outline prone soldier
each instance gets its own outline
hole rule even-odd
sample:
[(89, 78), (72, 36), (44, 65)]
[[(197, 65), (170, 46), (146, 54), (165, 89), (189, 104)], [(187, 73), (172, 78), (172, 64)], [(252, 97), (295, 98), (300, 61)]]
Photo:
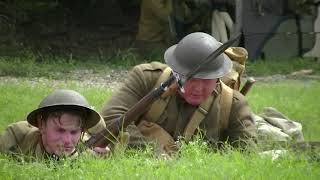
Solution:
[[(43, 158), (50, 157), (59, 158), (63, 156), (76, 156), (78, 152), (77, 146), (80, 141), (82, 134), (95, 125), (103, 122), (100, 115), (93, 109), (92, 109), (87, 101), (82, 95), (75, 91), (71, 90), (62, 90), (56, 90), (44, 98), (39, 105), (38, 108), (29, 113), (26, 121), (22, 121), (10, 124), (0, 136), (0, 152), (4, 153), (31, 156), (29, 157)], [(107, 149), (95, 148), (95, 152), (102, 153), (106, 153)]]
[(179, 43), (172, 46), (165, 51), (164, 58), (168, 65), (157, 62), (139, 65), (133, 68), (128, 78), (120, 89), (108, 102), (102, 110), (102, 114), (107, 126), (117, 121), (133, 106), (149, 92), (160, 84), (169, 77), (171, 73), (183, 82), (183, 86), (172, 93), (167, 97), (156, 100), (147, 110), (143, 115), (134, 120), (134, 124), (129, 125), (126, 129), (130, 133), (129, 145), (140, 145), (151, 141), (157, 143), (157, 149), (161, 152), (170, 153), (176, 151), (176, 146), (175, 142), (181, 137), (188, 142), (196, 134), (198, 128), (204, 132), (205, 140), (213, 144), (223, 141), (227, 141), (236, 146), (242, 146), (255, 139), (256, 135), (256, 128), (253, 121), (250, 108), (243, 95), (225, 85), (220, 79), (232, 71), (232, 63), (229, 57), (224, 53), (211, 61), (203, 67), (190, 79), (185, 79), (187, 74), (200, 64), (222, 44), (208, 34), (200, 32), (196, 32), (188, 35), (182, 39)]

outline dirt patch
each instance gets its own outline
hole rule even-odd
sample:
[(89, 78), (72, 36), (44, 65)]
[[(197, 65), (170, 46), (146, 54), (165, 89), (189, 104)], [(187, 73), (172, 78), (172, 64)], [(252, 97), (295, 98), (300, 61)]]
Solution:
[[(0, 77), (0, 83), (19, 83), (22, 81), (29, 83), (32, 85), (46, 85), (50, 84), (51, 87), (58, 87), (59, 85), (68, 83), (75, 84), (81, 87), (99, 87), (109, 89), (113, 91), (117, 90), (125, 80), (128, 74), (128, 70), (112, 70), (103, 74), (99, 74), (95, 73), (91, 70), (80, 70), (74, 71), (69, 73), (65, 79), (56, 80), (52, 80), (47, 78), (42, 77), (30, 78), (20, 78), (8, 76), (4, 76)], [(298, 76), (290, 75), (273, 75), (271, 76), (266, 76), (254, 77), (256, 81), (261, 82), (278, 82), (286, 80), (299, 80), (303, 81), (310, 80), (320, 81), (320, 75), (302, 75)], [(242, 80), (242, 82), (245, 82), (247, 77), (245, 75)]]
[[(311, 80), (320, 81), (320, 76), (318, 75), (302, 75), (298, 76), (292, 75), (284, 75), (276, 74), (278, 75), (264, 76), (260, 76), (254, 77), (255, 80), (261, 82), (277, 82), (287, 80), (297, 80), (302, 81)], [(243, 78), (243, 83), (247, 77), (245, 75)]]
[(104, 74), (96, 74), (94, 73), (90, 70), (83, 70), (79, 71), (76, 71), (69, 73), (65, 79), (54, 80), (42, 77), (26, 78), (21, 78), (9, 76), (1, 76), (0, 79), (0, 83), (12, 83), (14, 84), (21, 83), (21, 81), (26, 82), (32, 86), (41, 85), (48, 86), (49, 83), (51, 87), (57, 87), (64, 84), (74, 84), (81, 87), (95, 87), (106, 88), (112, 91), (114, 91), (119, 88), (121, 84), (124, 80), (127, 75), (128, 71), (126, 70), (112, 70)]

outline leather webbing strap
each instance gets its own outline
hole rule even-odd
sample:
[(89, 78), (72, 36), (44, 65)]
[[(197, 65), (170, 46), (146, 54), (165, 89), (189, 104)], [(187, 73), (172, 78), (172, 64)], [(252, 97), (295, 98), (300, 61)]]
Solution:
[[(191, 117), (189, 122), (186, 127), (184, 131), (184, 136), (186, 141), (189, 141), (197, 128), (208, 113), (212, 104), (213, 100), (213, 96), (210, 96), (207, 100), (200, 104)], [(228, 126), (231, 109), (233, 94), (233, 90), (221, 81), (220, 80), (221, 87), (220, 108), (220, 125), (223, 130), (227, 128)], [(149, 110), (145, 115), (145, 119), (151, 122), (156, 122), (164, 111), (167, 106), (171, 96), (165, 98), (161, 98), (154, 102)], [(171, 68), (167, 67), (160, 76), (156, 83), (155, 88), (161, 86), (159, 85), (169, 77), (171, 72)]]
[[(164, 111), (167, 106), (171, 96), (166, 97), (168, 98), (160, 98), (153, 103), (150, 108), (148, 112), (144, 115), (147, 120), (152, 122), (156, 122)], [(171, 73), (171, 69), (170, 67), (166, 67), (158, 79), (154, 87), (154, 88), (158, 88), (161, 84), (163, 82), (168, 79)]]
[(230, 112), (231, 112), (231, 109), (233, 97), (233, 89), (232, 89), (226, 85), (221, 81), (220, 80), (221, 88), (221, 92), (220, 103), (219, 103), (221, 107), (220, 108), (220, 120), (221, 128), (224, 130), (228, 128)]
[[(210, 96), (207, 100), (200, 104), (198, 109), (194, 112), (191, 118), (184, 131), (184, 137), (186, 141), (189, 141), (196, 130), (209, 111), (211, 106), (213, 102), (213, 96)], [(233, 90), (222, 82), (220, 80), (221, 88), (221, 95), (219, 105), (220, 103), (220, 123), (222, 130), (223, 130), (227, 129), (229, 121), (229, 117), (231, 110), (232, 101), (233, 95)]]
[(185, 141), (189, 141), (194, 133), (196, 129), (200, 124), (204, 118), (205, 118), (208, 113), (213, 101), (213, 97), (212, 95), (208, 98), (202, 103), (199, 106), (195, 111), (191, 117), (189, 122), (186, 127), (184, 131), (184, 135)]

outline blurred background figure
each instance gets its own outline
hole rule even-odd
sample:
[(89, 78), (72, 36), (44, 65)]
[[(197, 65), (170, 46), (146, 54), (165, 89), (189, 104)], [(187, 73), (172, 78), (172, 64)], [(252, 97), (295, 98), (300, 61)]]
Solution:
[(315, 43), (312, 49), (304, 54), (303, 56), (306, 57), (314, 57), (320, 59), (320, 2), (319, 0), (315, 0), (315, 3), (314, 3), (317, 7), (317, 17), (314, 23), (314, 31), (316, 34)]
[(191, 10), (188, 6), (186, 0), (179, 0), (175, 1), (169, 0), (142, 0), (140, 8), (140, 15), (138, 27), (138, 31), (136, 37), (138, 49), (140, 50), (140, 54), (144, 54), (156, 49), (164, 50), (179, 39), (185, 35), (176, 32), (181, 30), (186, 27), (182, 27), (185, 23), (189, 22), (191, 17)]
[(141, 4), (139, 26), (136, 38), (140, 49), (144, 49), (143, 53), (149, 52), (159, 47), (163, 50), (172, 44), (176, 43), (185, 36), (193, 32), (205, 32), (210, 34), (216, 38), (219, 42), (225, 42), (231, 37), (237, 34), (242, 34), (242, 38), (237, 45), (245, 48), (249, 51), (249, 60), (262, 59), (266, 59), (282, 57), (290, 58), (303, 56), (308, 57), (318, 57), (319, 41), (317, 35), (319, 31), (319, 20), (315, 21), (317, 13), (316, 7), (320, 0), (225, 0), (178, 0), (174, 1), (170, 0), (142, 0)]
[(217, 40), (225, 42), (230, 34), (233, 25), (233, 21), (227, 10), (227, 1), (215, 0), (179, 0), (175, 1), (169, 0), (142, 0), (141, 4), (140, 13), (139, 26), (136, 38), (139, 41), (144, 41), (152, 43), (155, 43), (166, 46), (176, 42), (188, 34), (197, 31), (211, 32)]

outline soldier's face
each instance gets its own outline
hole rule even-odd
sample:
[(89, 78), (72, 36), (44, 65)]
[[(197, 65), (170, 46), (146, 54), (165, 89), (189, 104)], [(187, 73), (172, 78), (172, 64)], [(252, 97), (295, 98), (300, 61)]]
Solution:
[(42, 126), (38, 126), (40, 130), (42, 138), (42, 142), (46, 151), (51, 154), (54, 154), (59, 156), (64, 155), (69, 155), (74, 151), (76, 146), (80, 139), (81, 133), (81, 120), (79, 116), (71, 114), (65, 113), (59, 117), (53, 116), (49, 116), (46, 122), (40, 124)]
[(192, 105), (197, 106), (203, 102), (204, 100), (208, 98), (216, 87), (217, 83), (217, 79), (204, 79), (192, 78), (185, 83), (183, 87), (184, 87), (185, 93), (181, 93), (180, 91), (180, 95), (184, 98), (186, 102)]

